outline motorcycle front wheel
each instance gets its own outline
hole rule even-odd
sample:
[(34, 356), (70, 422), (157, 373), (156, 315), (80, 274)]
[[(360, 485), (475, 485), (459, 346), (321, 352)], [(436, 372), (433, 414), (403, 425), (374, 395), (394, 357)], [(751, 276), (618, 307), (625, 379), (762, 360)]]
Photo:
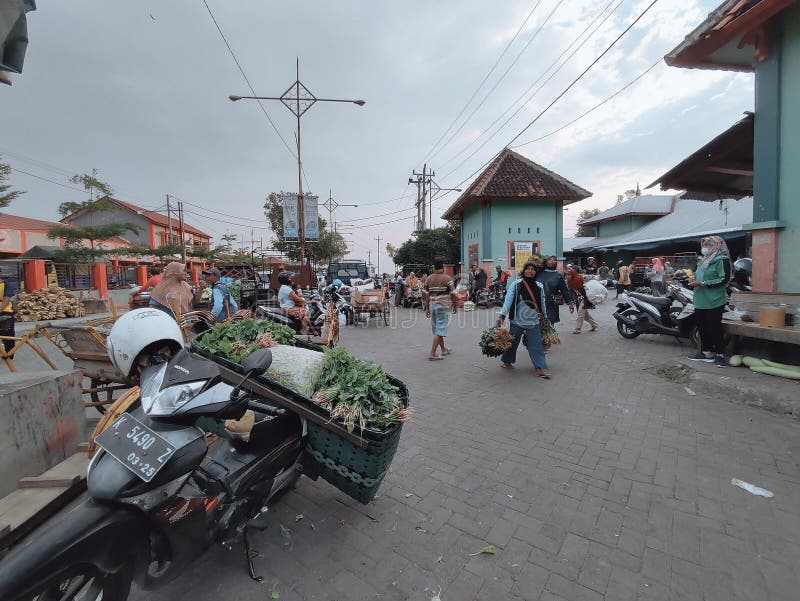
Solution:
[(125, 601), (128, 597), (132, 580), (131, 569), (127, 567), (113, 574), (103, 574), (91, 565), (77, 565), (64, 573), (45, 580), (30, 593), (12, 601)]
[[(617, 323), (617, 329), (620, 335), (624, 338), (629, 339), (633, 339), (639, 336), (641, 332), (635, 329), (629, 327), (624, 321), (618, 320)], [(638, 313), (633, 309), (629, 309), (625, 311), (620, 315), (627, 316), (632, 316)]]

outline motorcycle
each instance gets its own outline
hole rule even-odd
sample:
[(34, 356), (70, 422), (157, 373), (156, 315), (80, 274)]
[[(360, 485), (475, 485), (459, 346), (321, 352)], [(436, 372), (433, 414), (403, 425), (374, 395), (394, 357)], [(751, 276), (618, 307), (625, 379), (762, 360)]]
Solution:
[(403, 301), (403, 305), (405, 308), (418, 307), (423, 307), (423, 297), (421, 288), (418, 284), (417, 286), (407, 286), (405, 290), (405, 295)]
[[(216, 363), (192, 357), (185, 348), (168, 358), (155, 355), (141, 373), (141, 407), (122, 415), (95, 439), (99, 447), (87, 469), (88, 498), (25, 544), (13, 549), (0, 563), (0, 600), (13, 601), (35, 599), (100, 599), (107, 601), (125, 601), (133, 581), (149, 591), (169, 581), (215, 542), (229, 548), (233, 542), (242, 538), (251, 578), (259, 580), (254, 570), (248, 532), (266, 529), (264, 515), (271, 503), (292, 487), (302, 473), (304, 421), (295, 414), (263, 402), (241, 388), (248, 379), (266, 372), (272, 360), (270, 349), (258, 349), (245, 360), (243, 378), (237, 383), (223, 381)], [(208, 437), (200, 426), (203, 422), (242, 418), (250, 410), (255, 421), (247, 439)]]
[(489, 293), (486, 288), (483, 288), (473, 291), (471, 297), (476, 306), (480, 306), (489, 307)]
[(324, 305), (326, 309), (328, 304), (333, 303), (337, 309), (337, 313), (345, 315), (345, 321), (346, 325), (353, 325), (355, 322), (355, 313), (350, 303), (350, 296), (351, 288), (344, 286), (338, 286), (332, 284), (323, 289)]
[(655, 296), (631, 292), (623, 293), (621, 302), (617, 304), (617, 310), (613, 315), (617, 322), (617, 329), (621, 336), (627, 339), (633, 339), (642, 334), (660, 334), (677, 337), (678, 341), (685, 338), (691, 341), (692, 345), (699, 348), (700, 338), (693, 302), (693, 291), (683, 286), (678, 282), (674, 282), (669, 285), (665, 296)]
[(487, 294), (487, 307), (490, 307), (494, 305), (501, 307), (505, 301), (506, 289), (505, 284), (500, 284), (496, 285), (492, 285)]

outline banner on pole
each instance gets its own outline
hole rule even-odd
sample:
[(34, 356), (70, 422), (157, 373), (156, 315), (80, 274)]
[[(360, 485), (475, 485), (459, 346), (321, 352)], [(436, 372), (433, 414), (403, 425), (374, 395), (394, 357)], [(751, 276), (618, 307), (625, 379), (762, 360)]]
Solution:
[(318, 196), (307, 194), (303, 196), (304, 220), (304, 234), (306, 240), (319, 240), (320, 233), (319, 230), (318, 203)]
[(298, 197), (294, 194), (285, 194), (282, 198), (283, 220), (283, 235), (284, 239), (299, 239), (298, 214)]

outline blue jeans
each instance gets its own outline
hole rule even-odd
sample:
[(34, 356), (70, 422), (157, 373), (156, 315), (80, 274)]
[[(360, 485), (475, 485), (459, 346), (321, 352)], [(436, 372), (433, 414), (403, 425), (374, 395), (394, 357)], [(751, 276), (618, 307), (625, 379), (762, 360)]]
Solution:
[(501, 361), (508, 364), (515, 364), (517, 351), (523, 333), (527, 333), (527, 347), (529, 356), (534, 367), (538, 369), (546, 370), (547, 368), (542, 339), (542, 335), (541, 324), (528, 327), (523, 327), (511, 322), (510, 328), (510, 332), (513, 337), (513, 341), (511, 347), (501, 355)]

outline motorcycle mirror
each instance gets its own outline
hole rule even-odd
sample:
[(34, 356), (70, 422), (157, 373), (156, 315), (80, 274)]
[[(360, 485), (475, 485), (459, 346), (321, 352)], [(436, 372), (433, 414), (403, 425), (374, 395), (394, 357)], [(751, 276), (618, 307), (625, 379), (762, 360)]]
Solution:
[(260, 348), (249, 355), (244, 362), (243, 366), (246, 373), (251, 373), (255, 375), (261, 375), (265, 373), (271, 364), (272, 360), (272, 354), (270, 349), (266, 348)]

